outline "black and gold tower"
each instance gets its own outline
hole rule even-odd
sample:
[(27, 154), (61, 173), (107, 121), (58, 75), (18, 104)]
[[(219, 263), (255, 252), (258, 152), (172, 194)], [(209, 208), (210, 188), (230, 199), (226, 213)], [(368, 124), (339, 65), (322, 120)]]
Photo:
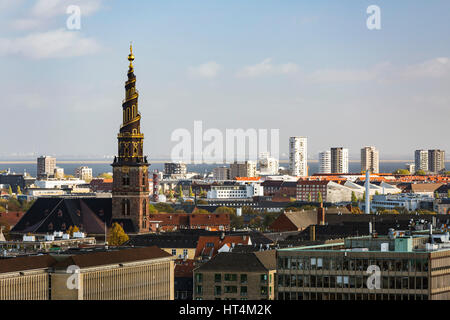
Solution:
[(118, 137), (118, 156), (114, 157), (113, 165), (112, 212), (113, 220), (121, 223), (126, 232), (139, 233), (148, 231), (147, 212), (147, 206), (149, 199), (148, 166), (147, 157), (143, 155), (143, 144), (144, 136), (140, 131), (140, 122), (141, 116), (138, 110), (138, 92), (136, 89), (136, 78), (133, 65), (134, 57), (132, 50), (132, 46), (130, 44), (130, 53), (127, 58), (130, 62), (128, 72), (128, 79), (125, 83), (125, 99), (122, 104), (123, 114), (123, 120)]

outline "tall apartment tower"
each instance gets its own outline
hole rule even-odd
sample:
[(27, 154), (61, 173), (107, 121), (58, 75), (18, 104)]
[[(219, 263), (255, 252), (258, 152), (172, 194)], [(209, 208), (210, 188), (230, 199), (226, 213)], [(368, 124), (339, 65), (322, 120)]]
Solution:
[(347, 148), (339, 147), (334, 147), (332, 148), (331, 149), (331, 173), (349, 173), (348, 150)]
[(428, 171), (429, 167), (428, 160), (428, 151), (426, 150), (415, 150), (415, 170), (416, 172), (420, 170), (427, 171)]
[(361, 172), (364, 172), (370, 170), (371, 173), (379, 173), (379, 153), (377, 149), (373, 146), (366, 146), (361, 149)]
[(331, 173), (331, 152), (329, 151), (324, 151), (319, 153), (319, 173), (321, 173), (326, 174)]
[(259, 165), (259, 169), (261, 174), (275, 175), (278, 174), (279, 168), (279, 163), (278, 159), (272, 158), (269, 153), (265, 152), (260, 154), (259, 161), (258, 160)]
[(132, 52), (132, 48), (130, 45), (128, 79), (125, 83), (126, 96), (122, 105), (123, 113), (123, 120), (118, 137), (118, 156), (114, 158), (113, 166), (112, 211), (112, 219), (124, 225), (125, 232), (134, 233), (140, 233), (148, 231), (149, 226), (147, 214), (147, 206), (149, 199), (148, 165), (147, 157), (143, 155), (143, 144), (144, 136), (140, 130), (140, 122), (141, 116), (138, 110), (138, 92), (135, 87), (136, 81), (133, 65), (134, 56)]
[(172, 162), (168, 163), (165, 163), (164, 166), (164, 174), (171, 175), (186, 175), (187, 171), (187, 167), (185, 163), (181, 162)]
[(299, 176), (304, 177), (308, 175), (307, 160), (307, 137), (290, 137), (289, 142), (289, 164), (290, 174), (293, 176)]
[(445, 169), (445, 151), (443, 150), (436, 149), (434, 150), (428, 150), (428, 169), (429, 171), (434, 173), (438, 173)]
[(45, 178), (51, 175), (54, 175), (54, 173), (56, 166), (56, 158), (48, 156), (42, 156), (38, 158), (37, 159), (37, 177), (38, 179)]

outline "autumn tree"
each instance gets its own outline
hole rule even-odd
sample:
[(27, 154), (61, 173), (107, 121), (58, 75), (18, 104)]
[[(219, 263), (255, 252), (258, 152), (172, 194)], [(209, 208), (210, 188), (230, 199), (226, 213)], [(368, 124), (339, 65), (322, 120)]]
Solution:
[(78, 227), (79, 226), (74, 225), (76, 226), (71, 226), (67, 229), (66, 233), (70, 235), (72, 238), (73, 234), (73, 233), (78, 232), (80, 231)]
[(323, 202), (322, 193), (320, 192), (318, 192), (318, 202), (321, 203)]
[(129, 240), (128, 236), (124, 231), (121, 225), (116, 222), (114, 222), (108, 234), (107, 240), (109, 245), (115, 246), (119, 246)]
[(11, 186), (9, 186), (8, 190), (8, 194), (11, 196), (13, 194)]
[(221, 206), (223, 207), (218, 207), (214, 212), (214, 213), (219, 214), (235, 214), (236, 212), (234, 208), (227, 207)]
[(16, 193), (17, 195), (21, 195), (22, 193), (20, 186), (17, 186), (17, 190)]

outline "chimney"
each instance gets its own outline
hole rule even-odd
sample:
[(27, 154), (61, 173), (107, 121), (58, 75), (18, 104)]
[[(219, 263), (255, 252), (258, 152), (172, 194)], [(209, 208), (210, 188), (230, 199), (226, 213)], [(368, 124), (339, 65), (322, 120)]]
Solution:
[(313, 225), (310, 225), (310, 241), (314, 241), (316, 240), (315, 227), (317, 226)]
[(323, 203), (320, 203), (320, 205), (317, 209), (317, 224), (320, 225), (325, 225), (325, 211), (323, 207)]

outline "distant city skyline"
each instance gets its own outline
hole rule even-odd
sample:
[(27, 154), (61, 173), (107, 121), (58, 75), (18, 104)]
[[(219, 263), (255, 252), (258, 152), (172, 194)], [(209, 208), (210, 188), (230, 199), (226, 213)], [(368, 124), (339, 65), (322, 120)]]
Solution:
[[(413, 160), (415, 149), (450, 149), (447, 124), (450, 117), (450, 43), (441, 40), (450, 33), (447, 16), (450, 11), (450, 3), (444, 0), (427, 3), (420, 1), (380, 1), (382, 30), (368, 30), (366, 26), (366, 8), (373, 2), (288, 1), (282, 2), (238, 1), (162, 2), (83, 0), (41, 1), (5, 0), (0, 3), (0, 26), (4, 31), (0, 37), (0, 79), (4, 93), (0, 111), (9, 120), (2, 122), (3, 139), (0, 159), (34, 158), (44, 154), (60, 157), (100, 158), (114, 156), (117, 152), (115, 135), (122, 119), (121, 109), (129, 43), (133, 41), (135, 59), (136, 86), (140, 93), (141, 130), (145, 135), (144, 150), (150, 159), (169, 159), (172, 146), (171, 133), (178, 128), (193, 129), (194, 120), (202, 120), (206, 129), (280, 129), (280, 159), (288, 159), (289, 136), (304, 136), (308, 138), (308, 160), (317, 158), (319, 152), (334, 146), (344, 146), (349, 149), (349, 160), (359, 160), (361, 148), (367, 145), (377, 146), (381, 159)], [(81, 30), (67, 30), (66, 7), (73, 4), (81, 7)], [(132, 12), (132, 23), (123, 23)]]

